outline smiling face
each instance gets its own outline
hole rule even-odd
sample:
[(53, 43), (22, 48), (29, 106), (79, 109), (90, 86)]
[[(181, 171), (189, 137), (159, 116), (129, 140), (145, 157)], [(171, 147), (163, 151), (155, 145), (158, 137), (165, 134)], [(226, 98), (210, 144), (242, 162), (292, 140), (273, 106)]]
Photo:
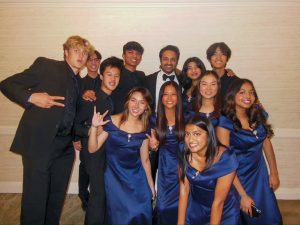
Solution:
[(192, 153), (198, 153), (205, 154), (206, 150), (207, 150), (208, 140), (208, 135), (206, 131), (197, 126), (193, 124), (187, 124), (185, 128), (185, 143), (191, 152)]
[(94, 52), (89, 58), (86, 63), (87, 70), (89, 75), (97, 75), (99, 70), (101, 60), (97, 58), (97, 56)]
[(211, 66), (215, 69), (223, 69), (225, 68), (228, 61), (228, 57), (222, 52), (220, 48), (217, 48), (213, 55), (212, 55), (210, 60)]
[(171, 85), (169, 85), (165, 87), (162, 97), (162, 103), (166, 110), (167, 109), (176, 109), (176, 104), (177, 106), (178, 100), (177, 93), (175, 87)]
[(161, 66), (162, 71), (168, 74), (170, 74), (174, 71), (175, 71), (178, 61), (177, 55), (176, 52), (169, 50), (167, 50), (163, 52), (161, 59), (161, 63), (160, 68)]
[(143, 114), (145, 110), (149, 107), (147, 102), (144, 98), (142, 94), (143, 93), (137, 92), (133, 92), (131, 96), (128, 101), (128, 111), (130, 115), (136, 118)]
[(250, 83), (246, 82), (241, 86), (241, 87), (237, 94), (235, 95), (235, 99), (236, 109), (248, 109), (253, 105), (256, 100), (255, 93), (255, 91), (253, 87)]
[(124, 60), (125, 67), (133, 68), (136, 69), (136, 68), (140, 63), (142, 59), (142, 54), (139, 52), (135, 50), (126, 50), (124, 54), (122, 55)]
[(116, 67), (113, 67), (110, 66), (106, 67), (103, 73), (103, 75), (100, 75), (100, 79), (102, 80), (101, 85), (101, 90), (105, 92), (105, 93), (109, 95), (115, 90), (119, 83), (120, 77), (120, 69)]
[(201, 69), (197, 66), (196, 62), (190, 62), (187, 67), (187, 71), (186, 73), (189, 78), (194, 81), (194, 80), (198, 80), (201, 74)]
[(215, 76), (211, 74), (209, 74), (204, 76), (203, 76), (200, 81), (199, 86), (199, 90), (202, 97), (202, 98), (206, 99), (210, 99), (215, 97), (217, 95), (218, 89), (218, 82)]
[(87, 50), (82, 47), (71, 47), (70, 49), (66, 50), (64, 50), (65, 55), (65, 59), (76, 75), (80, 70), (86, 63), (88, 57), (88, 53)]

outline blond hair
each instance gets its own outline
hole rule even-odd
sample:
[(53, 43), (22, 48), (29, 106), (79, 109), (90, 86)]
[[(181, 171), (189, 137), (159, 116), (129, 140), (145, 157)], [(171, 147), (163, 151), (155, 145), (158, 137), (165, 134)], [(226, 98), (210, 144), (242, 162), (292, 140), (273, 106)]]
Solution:
[(82, 48), (89, 54), (87, 55), (93, 54), (94, 50), (95, 50), (93, 46), (88, 40), (81, 37), (77, 35), (73, 36), (70, 36), (63, 45), (63, 50), (68, 50), (72, 48)]

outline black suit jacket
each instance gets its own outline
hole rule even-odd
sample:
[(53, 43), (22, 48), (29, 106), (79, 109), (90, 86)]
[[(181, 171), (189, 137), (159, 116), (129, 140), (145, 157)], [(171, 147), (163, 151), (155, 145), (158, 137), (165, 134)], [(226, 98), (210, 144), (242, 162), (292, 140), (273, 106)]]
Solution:
[[(156, 84), (157, 78), (159, 71), (158, 71), (154, 73), (147, 76), (146, 75), (145, 85), (147, 89), (148, 89), (152, 96), (152, 100), (153, 100), (151, 108), (154, 113), (155, 111), (155, 107), (157, 103), (156, 102)], [(181, 76), (177, 74), (176, 75), (177, 79), (179, 83), (179, 86), (182, 90), (181, 81)]]
[(69, 85), (74, 85), (70, 74), (74, 73), (65, 61), (58, 61), (40, 57), (35, 60), (35, 61), (29, 68), (22, 72), (7, 78), (0, 83), (0, 89), (4, 95), (12, 101), (24, 107), (25, 109), (20, 121), (10, 150), (21, 155), (33, 158), (46, 157), (51, 153), (50, 145), (57, 133), (60, 124), (63, 118), (65, 108), (54, 106), (49, 109), (41, 108), (29, 103), (28, 100), (32, 93), (41, 92), (45, 92), (53, 96), (62, 96), (66, 97), (66, 93)]

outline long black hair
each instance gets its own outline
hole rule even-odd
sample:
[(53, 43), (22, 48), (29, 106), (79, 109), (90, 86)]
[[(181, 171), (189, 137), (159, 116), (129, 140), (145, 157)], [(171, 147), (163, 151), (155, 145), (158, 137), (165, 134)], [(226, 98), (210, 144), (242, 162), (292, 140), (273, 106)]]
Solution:
[(249, 119), (249, 125), (253, 130), (261, 124), (264, 126), (267, 131), (268, 138), (269, 137), (273, 137), (274, 133), (270, 124), (267, 123), (267, 117), (264, 113), (264, 111), (259, 102), (258, 96), (252, 81), (248, 79), (244, 79), (240, 78), (236, 80), (230, 85), (230, 86), (226, 95), (223, 107), (222, 112), (225, 116), (232, 120), (233, 122), (234, 129), (238, 131), (238, 130), (242, 129), (242, 127), (241, 123), (236, 114), (236, 108), (235, 97), (236, 95), (240, 90), (243, 84), (248, 83), (252, 86), (254, 92), (255, 100), (253, 104), (250, 108), (246, 110), (247, 115)]
[[(212, 167), (215, 158), (218, 153), (218, 146), (223, 146), (218, 140), (216, 136), (214, 127), (209, 119), (198, 114), (197, 114), (189, 120), (186, 124), (186, 126), (190, 125), (194, 125), (206, 131), (207, 133), (208, 140), (207, 141), (207, 150), (205, 154), (206, 160), (205, 158), (206, 163), (204, 171)], [(181, 171), (181, 173), (180, 177), (183, 181), (186, 174), (186, 167), (189, 162), (191, 152), (186, 143), (185, 144), (184, 149), (185, 150), (181, 152), (179, 159), (179, 164)]]
[(165, 113), (165, 108), (162, 102), (162, 98), (164, 94), (165, 89), (167, 86), (171, 86), (175, 88), (177, 97), (177, 103), (175, 113), (175, 133), (178, 139), (179, 140), (183, 140), (184, 136), (184, 127), (183, 108), (182, 104), (181, 91), (179, 86), (176, 82), (172, 81), (167, 81), (161, 86), (159, 94), (158, 103), (156, 122), (156, 131), (157, 137), (160, 143), (160, 144), (164, 143), (166, 137), (167, 125), (167, 119)]

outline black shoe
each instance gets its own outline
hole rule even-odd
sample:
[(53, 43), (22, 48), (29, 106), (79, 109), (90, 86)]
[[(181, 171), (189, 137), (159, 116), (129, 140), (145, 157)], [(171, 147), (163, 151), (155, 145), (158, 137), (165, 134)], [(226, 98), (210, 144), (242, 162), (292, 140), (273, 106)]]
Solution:
[(86, 211), (87, 205), (87, 203), (82, 202), (81, 207), (83, 211)]

